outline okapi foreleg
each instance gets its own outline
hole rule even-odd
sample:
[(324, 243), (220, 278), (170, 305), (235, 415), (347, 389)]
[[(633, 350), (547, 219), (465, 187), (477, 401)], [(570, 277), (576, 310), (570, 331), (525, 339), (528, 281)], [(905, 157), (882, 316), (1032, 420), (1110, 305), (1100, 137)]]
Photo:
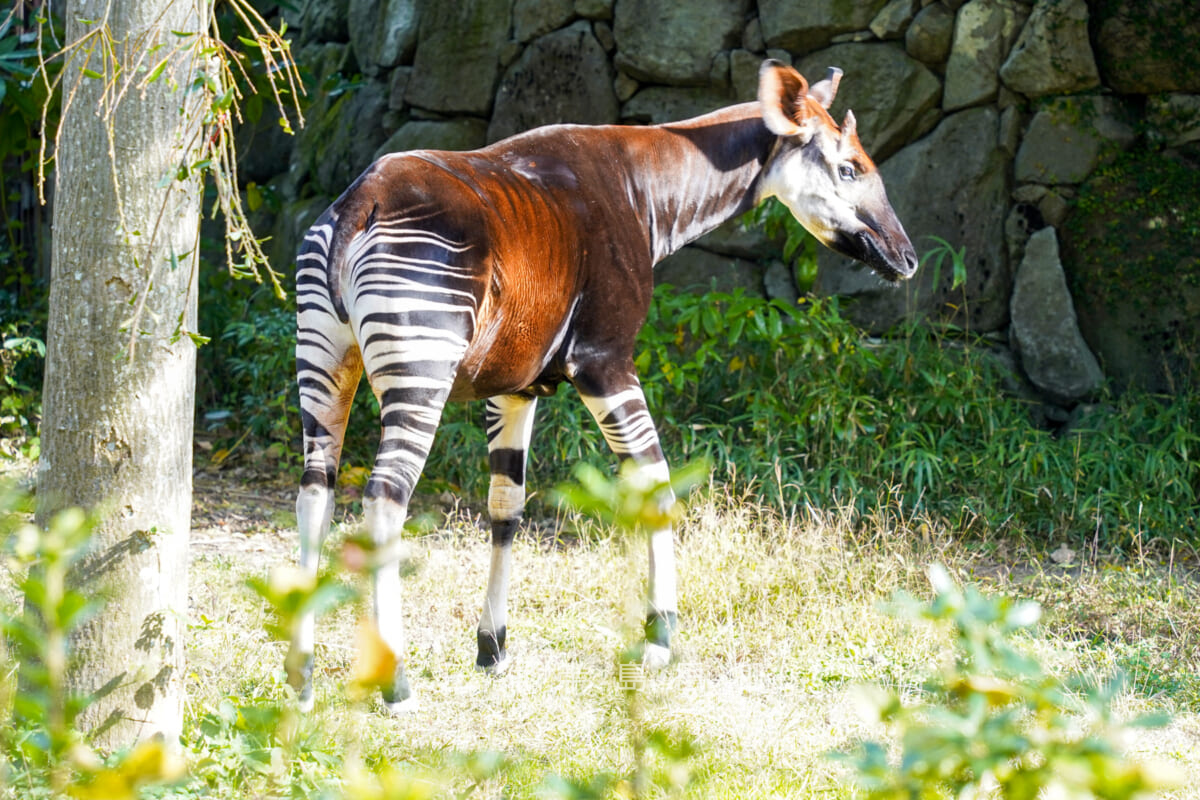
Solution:
[(488, 498), (488, 506), (492, 529), (492, 549), (487, 591), (477, 633), (478, 649), (476, 663), (478, 667), (498, 675), (504, 672), (509, 663), (506, 644), (507, 599), (511, 569), (511, 544), (522, 517), (525, 499), (525, 469), (537, 398), (516, 395), (492, 397), (486, 403), (486, 426), (491, 477)]
[[(622, 461), (629, 459), (638, 465), (638, 469), (651, 480), (663, 482), (669, 481), (669, 470), (661, 449), (658, 437), (641, 388), (630, 372), (630, 384), (608, 394), (591, 395), (580, 390), (581, 398), (598, 423), (609, 446)], [(668, 525), (649, 533), (649, 559), (648, 604), (644, 661), (646, 665), (654, 668), (666, 666), (670, 659), (670, 638), (678, 623), (677, 580), (672, 527)], [(662, 498), (663, 505), (673, 504), (675, 498), (669, 489)]]

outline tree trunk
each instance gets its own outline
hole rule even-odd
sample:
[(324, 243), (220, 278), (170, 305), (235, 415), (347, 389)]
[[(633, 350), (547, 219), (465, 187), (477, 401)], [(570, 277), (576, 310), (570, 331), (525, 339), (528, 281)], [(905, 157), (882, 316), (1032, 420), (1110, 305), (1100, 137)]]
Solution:
[(208, 21), (210, 0), (110, 0), (106, 18), (97, 19), (106, 6), (70, 0), (65, 13), (68, 43), (107, 24), (111, 37), (111, 60), (107, 67), (98, 37), (65, 64), (63, 125), (58, 143), (41, 459), (38, 468), (38, 521), (44, 525), (55, 511), (74, 504), (98, 511), (102, 518), (86, 557), (71, 575), (72, 588), (105, 603), (99, 615), (73, 633), (68, 685), (74, 691), (101, 695), (77, 720), (101, 747), (113, 748), (159, 733), (174, 743), (182, 728), (187, 589), (187, 553), (190, 522), (195, 346), (186, 334), (195, 324), (194, 274), (198, 255), (201, 189), (196, 180), (170, 181), (181, 164), (190, 163), (199, 144), (197, 94), (188, 92), (198, 63), (185, 57), (143, 89), (132, 85), (117, 99), (110, 81), (83, 76), (83, 67), (121, 82), (136, 73), (139, 81), (168, 52), (186, 42), (171, 31), (202, 32)]

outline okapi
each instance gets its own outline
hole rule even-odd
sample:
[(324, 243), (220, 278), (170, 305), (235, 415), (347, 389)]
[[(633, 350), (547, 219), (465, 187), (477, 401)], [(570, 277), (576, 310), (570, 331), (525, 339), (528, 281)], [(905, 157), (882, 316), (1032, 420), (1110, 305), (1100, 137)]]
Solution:
[[(380, 407), (382, 435), (363, 501), (365, 524), (380, 553), (372, 568), (374, 617), (380, 637), (399, 659), (404, 650), (398, 539), (445, 403), (485, 398), (490, 473), (491, 567), (477, 635), (477, 666), (498, 674), (507, 667), (506, 622), (512, 543), (525, 503), (525, 465), (537, 399), (566, 381), (575, 387), (614, 453), (663, 481), (669, 473), (634, 367), (635, 336), (647, 317), (655, 262), (770, 196), (778, 197), (821, 243), (869, 265), (888, 282), (910, 277), (918, 266), (914, 249), (886, 197), (883, 181), (859, 141), (852, 112), (839, 127), (828, 114), (842, 73), (835, 69), (811, 88), (797, 70), (771, 60), (760, 68), (758, 99), (681, 122), (644, 127), (549, 125), (470, 152), (417, 151), (385, 155), (373, 163), (309, 228), (297, 257), (297, 363), (304, 442), (304, 469), (297, 504), (301, 567), (315, 573), (333, 510), (335, 482), (350, 405), (364, 368)], [(650, 534), (646, 664), (664, 666), (678, 618), (673, 531), (668, 527)], [(303, 621), (286, 663), (303, 708), (311, 707), (315, 619), (310, 613)], [(401, 663), (382, 698), (391, 712), (410, 708), (414, 700)]]

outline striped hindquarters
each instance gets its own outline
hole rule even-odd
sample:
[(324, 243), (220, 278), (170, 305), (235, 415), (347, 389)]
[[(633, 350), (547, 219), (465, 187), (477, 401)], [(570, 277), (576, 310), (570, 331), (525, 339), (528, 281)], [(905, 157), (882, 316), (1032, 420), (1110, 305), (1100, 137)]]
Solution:
[(366, 496), (386, 496), (406, 503), (427, 458), (440, 417), (475, 327), (477, 309), (482, 290), (470, 246), (430, 230), (430, 218), (373, 219), (369, 227), (347, 244), (344, 267), (333, 272), (343, 277), (344, 301), (370, 384), (380, 405), (382, 431), (378, 454)]

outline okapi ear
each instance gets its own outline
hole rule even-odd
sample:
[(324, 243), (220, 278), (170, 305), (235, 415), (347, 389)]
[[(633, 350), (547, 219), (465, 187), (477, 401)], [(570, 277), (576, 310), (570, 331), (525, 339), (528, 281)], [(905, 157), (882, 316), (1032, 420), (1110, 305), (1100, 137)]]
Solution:
[(792, 136), (801, 132), (806, 115), (805, 103), (809, 87), (803, 76), (793, 68), (773, 59), (765, 60), (760, 69), (758, 95), (764, 122), (771, 132), (780, 136)]
[(826, 77), (811, 86), (809, 90), (809, 96), (816, 100), (824, 109), (829, 109), (835, 98), (838, 86), (843, 75), (843, 70), (832, 66), (827, 69)]
[(852, 111), (847, 110), (840, 131), (842, 140), (847, 141), (857, 136), (857, 126), (856, 119)]

